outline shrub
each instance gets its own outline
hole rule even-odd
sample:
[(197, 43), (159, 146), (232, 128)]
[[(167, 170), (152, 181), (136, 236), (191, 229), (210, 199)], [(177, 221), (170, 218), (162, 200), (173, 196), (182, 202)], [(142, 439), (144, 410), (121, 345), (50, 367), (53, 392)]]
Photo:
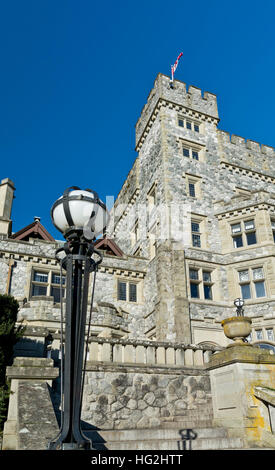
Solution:
[(16, 327), (17, 316), (19, 305), (14, 297), (7, 295), (0, 295), (0, 430), (2, 430), (4, 422), (6, 419), (8, 403), (8, 399), (10, 391), (10, 387), (8, 382), (6, 379), (6, 367), (11, 364), (13, 356), (13, 348), (16, 342), (22, 337), (24, 329), (20, 326)]

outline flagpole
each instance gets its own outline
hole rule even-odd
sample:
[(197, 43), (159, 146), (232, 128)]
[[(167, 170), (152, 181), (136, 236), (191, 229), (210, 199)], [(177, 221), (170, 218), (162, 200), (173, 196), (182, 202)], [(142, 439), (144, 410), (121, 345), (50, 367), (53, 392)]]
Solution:
[(170, 86), (173, 87), (174, 76), (173, 73), (173, 67), (171, 64), (171, 73)]
[(171, 72), (170, 87), (173, 88), (174, 74), (175, 71), (178, 65), (178, 62), (179, 60), (183, 54), (182, 51), (177, 58), (175, 64), (171, 66)]

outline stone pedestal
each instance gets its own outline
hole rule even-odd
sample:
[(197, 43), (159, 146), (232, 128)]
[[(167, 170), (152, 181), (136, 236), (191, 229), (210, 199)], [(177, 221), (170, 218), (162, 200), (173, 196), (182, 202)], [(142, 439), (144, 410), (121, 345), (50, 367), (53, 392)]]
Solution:
[(54, 379), (58, 377), (59, 373), (59, 369), (53, 367), (53, 360), (44, 358), (35, 358), (17, 357), (14, 361), (13, 366), (7, 367), (6, 375), (11, 381), (11, 392), (9, 401), (8, 416), (4, 426), (2, 450), (39, 450), (46, 449), (47, 443), (57, 435), (58, 431), (58, 427), (49, 392), (49, 387)]
[(270, 447), (275, 447), (275, 437), (272, 433), (270, 414), (267, 403), (263, 400), (261, 400), (255, 391), (255, 387), (267, 387), (275, 390), (275, 356), (264, 350), (250, 346), (245, 347), (236, 345), (215, 354), (211, 357), (209, 365), (211, 385), (213, 400), (214, 422), (217, 425), (224, 426), (228, 428), (231, 435), (243, 437), (248, 447), (263, 447), (267, 445)]

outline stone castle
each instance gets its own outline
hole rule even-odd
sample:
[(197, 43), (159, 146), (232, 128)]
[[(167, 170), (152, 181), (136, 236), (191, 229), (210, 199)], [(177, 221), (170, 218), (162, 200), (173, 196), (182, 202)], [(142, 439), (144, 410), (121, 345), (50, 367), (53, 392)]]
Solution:
[[(159, 73), (136, 125), (136, 160), (114, 204), (107, 233), (95, 243), (105, 256), (97, 274), (82, 415), (84, 428), (100, 449), (175, 448), (181, 444), (179, 429), (193, 429), (193, 448), (224, 448), (275, 447), (273, 438), (275, 393), (275, 341), (274, 337), (275, 317), (275, 152), (273, 148), (220, 130), (216, 96), (177, 80), (171, 85), (169, 77)], [(42, 449), (58, 430), (60, 338), (60, 285), (63, 281), (54, 253), (62, 242), (54, 240), (41, 223), (39, 218), (17, 232), (12, 232), (11, 209), (15, 187), (11, 179), (3, 179), (0, 186), (0, 292), (13, 295), (20, 304), (18, 321), (26, 326), (25, 336), (16, 347), (14, 362), (7, 372), (12, 384), (8, 419), (5, 425), (3, 449)], [(247, 347), (227, 347), (233, 342), (225, 336), (221, 321), (235, 315), (234, 298), (243, 298), (245, 315), (251, 319), (252, 325)]]

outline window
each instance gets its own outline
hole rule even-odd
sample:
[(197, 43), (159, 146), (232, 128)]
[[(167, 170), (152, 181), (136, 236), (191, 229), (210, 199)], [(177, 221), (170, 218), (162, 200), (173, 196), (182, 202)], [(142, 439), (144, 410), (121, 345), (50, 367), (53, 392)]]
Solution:
[[(60, 301), (60, 282), (61, 284), (60, 274), (57, 274), (52, 272), (51, 274), (51, 278), (50, 295), (54, 297), (54, 301), (55, 303), (59, 303)], [(62, 285), (65, 285), (65, 278), (66, 277), (62, 276)], [(64, 288), (62, 288), (62, 296), (64, 296)]]
[(194, 197), (196, 197), (195, 184), (196, 183), (190, 182), (188, 184), (189, 192), (189, 196), (196, 198)]
[(271, 219), (271, 225), (273, 237), (274, 244), (275, 242), (275, 218), (273, 219)]
[(180, 116), (178, 119), (178, 126), (181, 127), (188, 129), (198, 133), (200, 132), (200, 123), (184, 117)]
[(198, 151), (192, 150), (192, 158), (196, 160), (199, 160), (199, 155)]
[(126, 294), (127, 290), (127, 284), (126, 282), (118, 281), (118, 291), (117, 289), (118, 296), (118, 300), (125, 300), (125, 302), (127, 298)]
[(212, 285), (211, 276), (211, 272), (208, 271), (204, 271), (202, 272), (203, 276), (203, 280), (204, 298), (207, 299), (212, 300)]
[(132, 302), (136, 302), (137, 300), (137, 285), (135, 284), (129, 283), (129, 301)]
[(189, 270), (190, 284), (190, 288), (191, 298), (200, 298), (199, 291), (199, 271), (196, 269), (191, 269)]
[(263, 268), (259, 267), (257, 268), (250, 268), (245, 270), (239, 271), (239, 281), (241, 293), (243, 299), (260, 298), (266, 296), (265, 284)]
[(190, 292), (191, 298), (197, 298), (197, 299), (201, 298), (207, 300), (213, 300), (212, 289), (213, 284), (212, 279), (212, 275), (211, 271), (205, 270), (201, 268), (200, 269), (196, 268), (190, 268), (189, 271), (190, 288)]
[(183, 156), (189, 158), (193, 159), (198, 161), (199, 159), (199, 154), (200, 150), (197, 148), (192, 147), (184, 144), (182, 148)]
[(266, 328), (266, 332), (267, 340), (270, 341), (274, 341), (274, 332), (273, 328)]
[(247, 244), (248, 245), (256, 244), (257, 243), (256, 238), (256, 234), (254, 220), (244, 221), (244, 226)]
[(199, 199), (201, 194), (200, 191), (200, 185), (201, 177), (197, 177), (197, 176), (186, 173), (185, 175), (186, 181), (186, 189), (187, 195), (188, 195), (193, 198), (197, 198)]
[(137, 284), (132, 282), (124, 281), (119, 280), (117, 283), (117, 299), (120, 300), (132, 302), (137, 302)]
[(189, 148), (183, 147), (183, 156), (184, 156), (189, 158), (190, 154), (189, 156)]
[(200, 227), (200, 223), (192, 220), (191, 223), (191, 227), (192, 245), (194, 247), (201, 247), (201, 238)]
[(235, 224), (231, 225), (231, 228), (233, 240), (233, 244), (234, 248), (238, 248), (243, 246), (243, 240), (241, 232), (242, 231), (240, 222), (239, 224)]
[(258, 340), (262, 340), (263, 338), (263, 331), (260, 329), (256, 329), (258, 330), (255, 330), (256, 335), (256, 339)]
[(245, 221), (244, 221), (234, 224), (231, 225), (231, 230), (234, 248), (236, 248), (243, 247), (245, 242), (246, 246), (252, 245), (257, 243), (256, 235), (255, 224), (253, 219)]
[(61, 282), (62, 282), (62, 294), (64, 297), (65, 285), (65, 276), (62, 276), (62, 281), (61, 279), (59, 274), (55, 272), (48, 272), (48, 273), (40, 271), (34, 271), (32, 277), (31, 292), (31, 296), (53, 296), (55, 304), (60, 302), (60, 286)]
[(33, 273), (32, 292), (32, 296), (45, 296), (47, 295), (48, 281), (48, 273), (35, 272)]

